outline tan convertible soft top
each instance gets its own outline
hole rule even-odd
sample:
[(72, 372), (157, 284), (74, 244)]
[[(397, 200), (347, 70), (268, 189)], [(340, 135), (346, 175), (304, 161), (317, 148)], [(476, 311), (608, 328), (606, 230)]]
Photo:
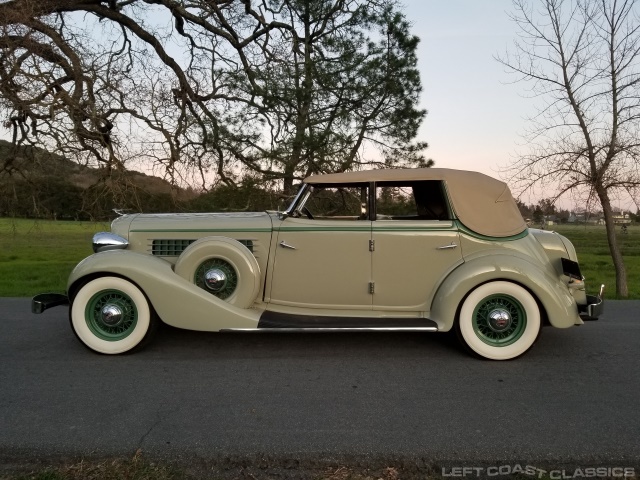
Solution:
[(309, 184), (345, 184), (366, 182), (438, 180), (444, 181), (456, 216), (466, 227), (480, 234), (495, 237), (505, 237), (518, 234), (524, 231), (527, 227), (507, 185), (503, 182), (483, 174), (476, 172), (438, 168), (423, 168), (421, 169), (391, 169), (360, 171), (310, 176), (303, 181)]

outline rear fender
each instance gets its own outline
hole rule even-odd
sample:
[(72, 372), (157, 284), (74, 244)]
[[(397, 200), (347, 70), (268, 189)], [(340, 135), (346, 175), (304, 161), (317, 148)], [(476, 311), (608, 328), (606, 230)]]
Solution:
[(560, 279), (551, 275), (525, 259), (515, 256), (496, 253), (479, 257), (464, 263), (451, 273), (440, 285), (432, 303), (429, 318), (437, 323), (440, 331), (448, 331), (453, 327), (458, 310), (464, 299), (469, 293), (480, 285), (491, 281), (504, 280), (516, 283), (529, 290), (539, 302), (544, 309), (549, 321), (554, 327), (565, 328), (582, 323), (579, 317), (576, 304), (567, 287)]
[(162, 320), (167, 324), (180, 328), (203, 331), (215, 331), (231, 328), (257, 328), (261, 311), (253, 309), (240, 309), (221, 300), (174, 273), (169, 262), (148, 255), (122, 250), (98, 253), (86, 258), (78, 264), (71, 274), (68, 283), (68, 290), (71, 296), (84, 281), (101, 276), (114, 275), (129, 279), (141, 288)]

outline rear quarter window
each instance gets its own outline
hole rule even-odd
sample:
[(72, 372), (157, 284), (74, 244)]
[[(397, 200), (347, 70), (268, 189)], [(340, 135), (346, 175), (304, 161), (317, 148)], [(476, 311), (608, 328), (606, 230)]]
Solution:
[(376, 193), (376, 213), (378, 219), (399, 220), (449, 220), (451, 217), (442, 182), (433, 180), (425, 181), (399, 182), (381, 182), (377, 184)]

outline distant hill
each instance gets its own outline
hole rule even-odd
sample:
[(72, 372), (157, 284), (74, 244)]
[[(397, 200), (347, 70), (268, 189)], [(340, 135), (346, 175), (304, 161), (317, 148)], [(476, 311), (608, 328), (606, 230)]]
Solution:
[(187, 208), (190, 201), (198, 196), (195, 192), (174, 187), (164, 179), (134, 171), (127, 171), (106, 177), (102, 170), (78, 164), (64, 157), (36, 147), (19, 147), (16, 155), (10, 143), (0, 139), (0, 216), (105, 220), (113, 217), (113, 208), (150, 212), (173, 211)]
[(91, 220), (108, 220), (114, 218), (113, 208), (134, 212), (180, 212), (253, 211), (274, 210), (283, 207), (283, 200), (279, 192), (264, 185), (258, 178), (246, 177), (236, 187), (222, 184), (201, 195), (189, 189), (172, 188), (171, 184), (164, 179), (134, 171), (127, 171), (104, 180), (101, 170), (77, 164), (68, 159), (39, 148), (21, 147), (14, 156), (12, 144), (0, 139), (0, 216), (32, 218)]
[[(14, 146), (9, 142), (0, 139), (0, 183), (4, 183), (13, 179), (31, 179), (37, 177), (64, 179), (71, 184), (83, 190), (99, 183), (102, 175), (99, 169), (78, 164), (64, 157), (36, 147), (25, 146), (19, 147), (18, 155), (11, 159)], [(193, 193), (174, 186), (164, 179), (135, 171), (126, 171), (123, 179), (126, 183), (151, 195), (165, 194), (173, 196), (181, 200), (185, 200), (195, 197)]]

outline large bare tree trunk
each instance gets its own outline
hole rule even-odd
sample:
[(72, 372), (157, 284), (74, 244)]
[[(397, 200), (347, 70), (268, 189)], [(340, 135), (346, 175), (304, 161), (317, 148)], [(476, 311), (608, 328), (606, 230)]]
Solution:
[(628, 297), (628, 288), (626, 270), (620, 248), (617, 242), (615, 231), (615, 226), (612, 209), (607, 191), (603, 189), (597, 192), (602, 206), (605, 219), (605, 223), (608, 243), (616, 274), (616, 295), (619, 297)]

